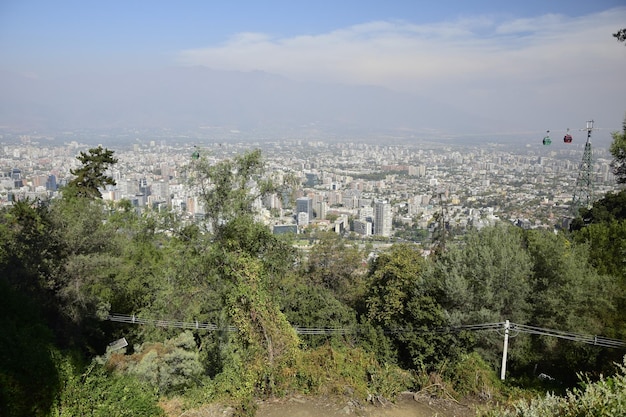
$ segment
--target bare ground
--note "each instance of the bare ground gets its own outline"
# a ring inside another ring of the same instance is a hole
[[[362,403],[353,399],[296,396],[259,401],[255,417],[344,417],[348,416],[359,417],[472,417],[476,415],[474,404],[466,404],[450,399],[441,399],[407,392],[400,395],[395,402],[381,401],[374,401]],[[170,404],[161,404],[169,417],[232,417],[235,411],[231,408],[213,404],[184,412],[179,408],[182,404]]]
[[[404,393],[394,402],[360,403],[354,400],[347,400],[343,401],[320,398],[296,397],[266,401],[260,404],[256,414],[257,417],[343,417],[347,416],[370,417],[464,417],[476,416],[473,406],[460,403],[453,400],[446,400],[436,399],[411,393]]]

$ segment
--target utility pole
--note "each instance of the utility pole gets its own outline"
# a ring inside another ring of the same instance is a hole
[[[503,382],[505,380],[506,368],[507,357],[508,349],[508,342],[509,336],[510,324],[509,320],[506,320],[504,329],[505,331],[504,337],[503,352],[501,370],[501,375],[500,377]]]

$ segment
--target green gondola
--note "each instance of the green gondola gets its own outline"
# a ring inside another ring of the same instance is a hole
[[[550,132],[548,129],[547,133],[548,133],[543,139],[543,145],[550,145],[552,141],[551,140],[549,133]]]

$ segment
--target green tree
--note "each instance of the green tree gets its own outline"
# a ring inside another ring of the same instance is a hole
[[[470,231],[461,242],[448,245],[447,249],[429,263],[423,273],[426,291],[440,303],[452,325],[476,324],[502,322],[507,319],[513,322],[526,323],[529,317],[530,308],[528,299],[532,272],[532,261],[525,247],[521,229],[506,224]],[[501,338],[496,333],[485,333],[472,334],[474,349],[493,365],[497,366],[500,354]],[[461,334],[460,341],[468,342],[467,335]],[[512,350],[510,359],[514,360],[518,350]]]
[[[618,183],[626,183],[626,116],[623,122],[623,128],[622,132],[612,132],[613,141],[611,144],[609,149],[613,157],[611,164]]]
[[[123,260],[120,256],[120,242],[127,238],[117,232],[113,224],[107,222],[108,216],[101,201],[84,198],[64,198],[53,201],[49,211],[52,227],[49,237],[56,242],[60,261],[54,275],[49,280],[49,286],[54,292],[59,312],[78,326],[73,331],[95,331],[99,325],[94,322],[88,326],[84,326],[83,319],[91,322],[96,315],[107,315],[112,298],[118,294],[119,289],[112,286],[112,278],[119,274]]]
[[[371,323],[382,328],[387,333],[397,354],[397,363],[413,369],[432,371],[440,361],[455,355],[453,347],[456,337],[435,331],[449,325],[449,321],[443,309],[432,295],[427,292],[423,280],[423,272],[426,262],[418,246],[409,244],[395,244],[387,251],[380,254],[371,264],[368,283],[369,291],[366,298],[367,309],[365,314]]]
[[[88,154],[81,151],[77,159],[81,162],[82,166],[76,169],[71,169],[70,172],[77,177],[69,182],[66,190],[69,194],[89,198],[102,198],[100,190],[108,185],[115,185],[116,183],[112,177],[106,175],[106,171],[119,160],[113,157],[114,151],[100,147],[89,149]]]
[[[371,263],[368,279],[369,291],[367,295],[367,315],[370,320],[386,327],[391,327],[397,324],[398,320],[404,316],[406,305],[410,296],[410,292],[413,287],[421,284],[422,279],[421,274],[425,261],[417,246],[408,244],[396,244],[391,247],[389,251],[380,253]]]
[[[592,223],[573,233],[573,239],[580,244],[586,244],[589,248],[590,262],[599,274],[607,276],[609,281],[607,285],[610,289],[609,293],[613,309],[602,309],[598,312],[599,318],[604,325],[603,335],[619,339],[626,339],[626,318],[623,313],[626,309],[626,219],[605,221],[601,223]],[[611,360],[617,360],[613,356]]]
[[[462,262],[462,266],[471,296],[471,306],[470,310],[474,312],[473,320],[480,322],[489,321],[502,321],[506,319],[518,322],[526,321],[528,309],[526,299],[530,291],[529,279],[532,265],[527,252],[523,250],[523,241],[521,229],[506,225],[499,225],[492,227],[487,227],[478,232],[468,234],[463,248],[464,258]]]
[[[527,231],[526,236],[528,250],[533,260],[533,271],[529,301],[532,306],[530,321],[534,326],[585,334],[605,334],[607,323],[603,320],[613,308],[614,281],[609,277],[599,274],[590,262],[588,244],[574,244],[562,234],[557,235],[544,231]],[[582,371],[592,369],[601,369],[598,359],[599,350],[562,340],[537,336],[533,335],[526,360],[529,366],[538,364],[541,371],[570,382],[575,382],[575,371]]]
[[[0,275],[15,288],[34,297],[47,304],[48,292],[50,288],[50,283],[54,278],[59,262],[59,247],[53,233],[53,225],[49,211],[49,206],[47,202],[26,200],[17,202],[11,207],[0,211],[0,230],[3,239],[0,243],[0,253],[4,255],[0,267]]]
[[[0,279],[0,350],[0,415],[4,416],[27,417],[32,416],[41,417],[48,416],[54,403],[55,396],[61,388],[54,356],[54,336],[48,327],[40,304],[30,296],[15,290],[4,280]]]
[[[292,325],[307,328],[321,328],[356,329],[357,325],[356,312],[345,304],[339,301],[331,291],[320,286],[302,285],[292,285],[285,289],[281,308],[287,319]],[[301,335],[301,339],[310,348],[316,348],[328,342],[326,341],[352,342],[352,335],[343,336]]]
[[[203,158],[195,161],[191,167],[190,182],[192,187],[199,189],[202,203],[206,212],[206,217],[210,222],[214,233],[218,233],[221,226],[238,217],[245,216],[252,216],[254,212],[253,203],[260,197],[278,191],[271,181],[263,178],[264,168],[261,151],[257,149],[214,164]]]
[[[206,280],[209,290],[211,283],[218,283],[223,309],[227,316],[228,324],[236,326],[239,332],[228,339],[220,349],[222,371],[214,377],[221,393],[237,391],[237,400],[242,404],[248,404],[255,393],[273,393],[285,368],[293,365],[299,353],[299,341],[295,332],[280,309],[280,299],[275,295],[282,281],[294,264],[294,250],[272,234],[267,227],[254,221],[254,204],[259,197],[278,190],[270,180],[263,179],[264,167],[260,151],[256,150],[211,165],[202,157],[191,165],[190,185],[198,189],[211,227],[211,242],[204,259],[212,270]]]
[[[305,275],[314,284],[331,290],[339,300],[354,306],[357,299],[363,295],[364,291],[366,269],[364,265],[364,256],[357,246],[346,244],[346,240],[336,233],[332,232],[323,232],[316,235],[318,239],[309,252],[307,258]]]
[[[609,192],[604,197],[599,200],[595,201],[590,209],[582,208],[580,212],[581,214],[579,218],[575,219],[570,228],[573,231],[579,230],[589,224],[594,224],[609,223],[613,221],[617,221],[626,220],[626,189],[616,193]]]

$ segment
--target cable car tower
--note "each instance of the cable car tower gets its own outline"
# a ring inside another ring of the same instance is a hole
[[[593,183],[592,179],[593,171],[592,150],[591,143],[591,133],[593,129],[593,120],[586,122],[586,128],[581,130],[587,130],[587,138],[581,163],[579,167],[578,177],[577,179],[572,201],[571,210],[572,215],[576,217],[580,208],[583,207],[590,209],[593,203]]]

